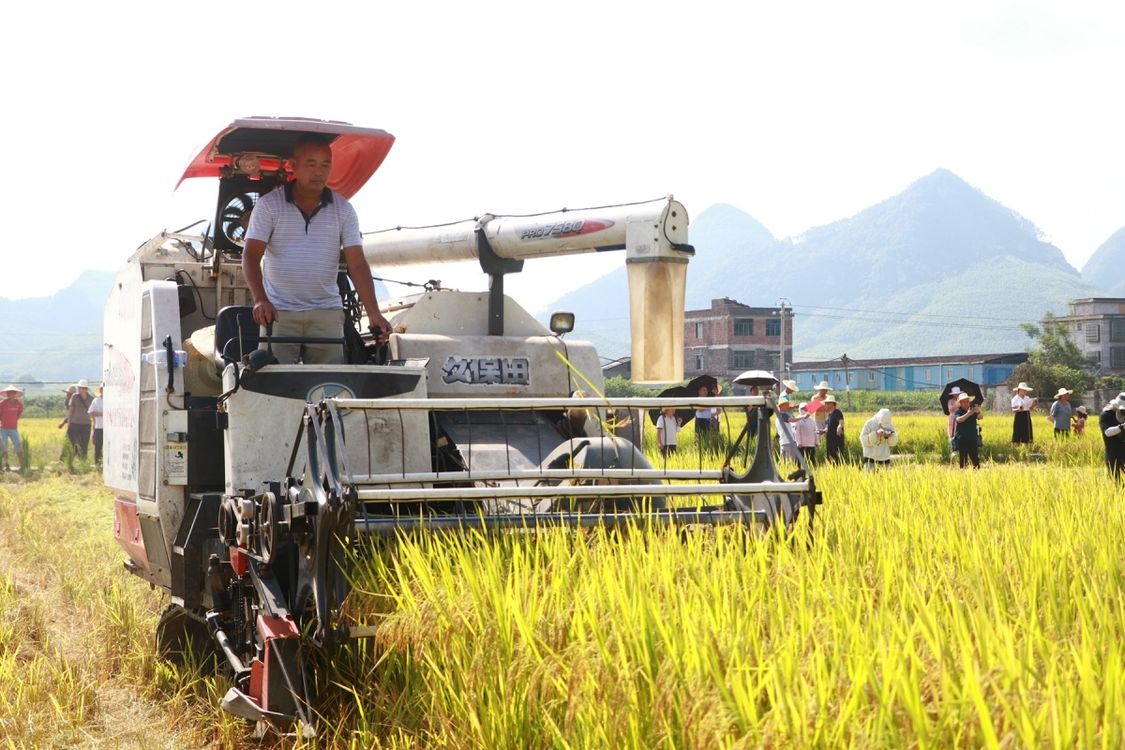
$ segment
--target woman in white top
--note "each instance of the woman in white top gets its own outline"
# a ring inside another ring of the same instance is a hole
[[[795,434],[798,450],[805,458],[807,462],[812,462],[815,458],[815,453],[819,440],[819,433],[814,418],[807,413],[807,404],[803,403],[799,405],[798,418],[789,425]]]
[[[1033,389],[1024,382],[1020,382],[1016,389],[1016,395],[1012,397],[1011,405],[1014,416],[1012,439],[1013,444],[1025,443],[1029,444],[1033,442],[1033,427],[1031,417],[1031,412],[1037,400],[1028,395]]]

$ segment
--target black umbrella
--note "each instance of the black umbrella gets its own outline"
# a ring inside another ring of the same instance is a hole
[[[658,394],[659,398],[689,398],[698,397],[700,387],[706,387],[708,396],[718,395],[719,387],[717,379],[709,375],[702,375],[694,378],[684,385],[668,388]],[[695,416],[695,409],[688,407],[677,409],[675,413],[680,420],[682,426],[686,426]],[[661,414],[661,410],[652,408],[649,412],[650,421],[655,425]]]
[[[717,396],[719,391],[718,381],[715,377],[708,375],[700,375],[687,382],[684,387],[688,390],[689,395],[698,395],[698,391],[700,387],[707,387],[707,396]]]
[[[943,413],[949,414],[949,400],[953,397],[953,388],[958,388],[960,392],[968,393],[972,398],[972,403],[977,404],[982,404],[984,400],[983,392],[979,384],[964,378],[961,378],[950,382],[945,385],[940,397],[940,401]]]

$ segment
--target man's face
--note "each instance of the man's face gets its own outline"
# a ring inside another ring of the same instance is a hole
[[[1064,394],[1059,396],[1059,400],[1063,403],[1068,403],[1069,398],[1069,394]]]
[[[321,190],[326,187],[331,169],[331,151],[327,146],[305,145],[294,152],[293,165],[295,180],[298,186],[305,190]]]

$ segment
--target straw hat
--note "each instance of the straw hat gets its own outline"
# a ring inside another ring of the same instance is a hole
[[[962,392],[957,399],[959,403],[965,400],[970,400],[973,398],[970,394]]]
[[[815,390],[826,390],[830,388],[830,385],[827,380],[822,380],[819,384],[815,386]]]
[[[1028,391],[1033,391],[1034,389],[1029,386],[1026,382],[1021,381],[1016,387],[1017,391],[1021,390]]]
[[[89,388],[88,380],[84,379],[80,379],[76,384],[76,388]]]
[[[1086,415],[1088,414],[1087,407],[1081,405],[1077,407],[1076,412],[1081,414]]]
[[[834,395],[830,394],[823,399],[823,403],[828,404],[838,404],[837,400]]]
[[[794,402],[786,395],[783,395],[778,399],[777,404],[779,407],[783,405],[788,406],[793,406]]]
[[[955,386],[951,388],[950,393],[951,396],[957,396],[957,395],[962,393],[961,389],[957,386]]]
[[[23,395],[23,390],[14,385],[9,385],[0,391],[0,395],[6,394],[10,392],[14,392],[18,394]]]
[[[1055,395],[1055,399],[1065,395],[1069,395],[1074,392],[1063,387],[1060,387],[1058,391]]]
[[[798,391],[798,385],[796,381],[790,379],[788,380],[782,380],[781,382],[784,387],[789,390],[794,391]]]

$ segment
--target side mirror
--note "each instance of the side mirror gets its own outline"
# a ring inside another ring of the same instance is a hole
[[[552,332],[560,336],[573,331],[575,319],[574,313],[565,311],[558,311],[551,314],[550,318],[549,327]]]

